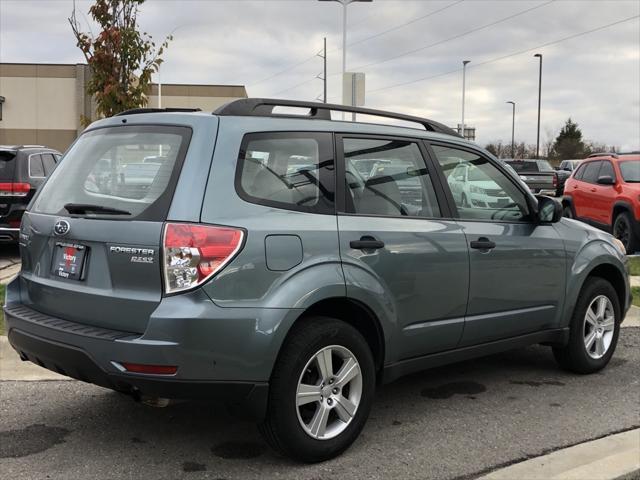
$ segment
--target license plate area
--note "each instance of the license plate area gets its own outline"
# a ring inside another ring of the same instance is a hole
[[[54,247],[53,262],[51,270],[51,274],[57,278],[62,278],[70,280],[82,280],[83,269],[88,250],[86,246],[77,244],[57,242]]]

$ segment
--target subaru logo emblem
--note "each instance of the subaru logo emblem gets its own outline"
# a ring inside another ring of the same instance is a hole
[[[69,232],[70,228],[70,224],[65,220],[59,220],[55,223],[54,228],[54,234],[58,236],[62,236],[67,234]]]

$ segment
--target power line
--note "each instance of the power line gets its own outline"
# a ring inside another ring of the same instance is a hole
[[[488,28],[538,9],[556,1],[557,0],[551,0],[533,7],[532,7],[500,19],[481,26],[439,41],[434,43],[430,44],[381,60],[358,66],[353,69],[357,71],[369,67],[394,60],[398,58],[431,48],[476,32]]]
[[[297,89],[299,87],[309,83],[318,79],[317,75],[316,77],[311,78],[299,83],[270,95],[271,96],[275,97],[287,92],[291,90]]]
[[[465,1],[466,0],[458,0],[446,6],[421,16],[399,25],[393,27],[378,33],[361,39],[350,43],[346,46],[350,47],[381,36],[409,25],[417,22],[423,19],[430,17],[450,8],[456,5]],[[340,48],[336,50],[340,50]]]
[[[582,36],[602,30],[636,19],[640,18],[640,15],[635,15],[621,20],[571,35],[549,42],[540,45],[515,52],[488,60],[478,63],[471,64],[468,68],[474,68],[492,63],[553,45]],[[372,93],[420,82],[427,80],[444,76],[461,71],[461,67],[456,69],[430,76],[424,77],[409,81],[383,87],[369,91],[368,93]]]
[[[362,43],[371,39],[379,37],[385,34],[434,15],[438,13],[454,6],[466,0],[457,0],[451,4],[429,13],[413,19],[409,21],[373,35],[353,42],[347,45],[348,47],[354,45]],[[260,80],[246,86],[251,87],[265,82],[290,71],[302,65],[307,63],[316,57],[316,55],[314,55],[289,66],[284,69],[274,73]],[[329,51],[331,53],[342,50],[343,48],[339,47]]]
[[[307,63],[312,60],[316,58],[316,54],[312,56],[307,58],[306,59],[291,65],[288,67],[271,75],[251,84],[247,85],[249,87],[254,86],[272,79],[297,67]]]

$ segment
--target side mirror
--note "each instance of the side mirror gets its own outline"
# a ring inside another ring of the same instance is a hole
[[[538,218],[540,223],[554,223],[559,222],[562,217],[562,206],[556,199],[546,196],[536,196],[538,203]]]
[[[605,176],[600,176],[597,181],[598,184],[603,185],[615,185],[615,181],[612,176],[607,175],[603,175]]]

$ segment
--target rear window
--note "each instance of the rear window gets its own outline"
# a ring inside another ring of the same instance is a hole
[[[539,171],[536,162],[514,161],[512,162],[504,162],[512,167],[515,171],[519,173],[526,172],[535,172]]]
[[[91,205],[113,210],[108,216],[112,218],[121,218],[159,221],[165,218],[191,135],[191,129],[184,127],[147,126],[123,126],[97,129],[83,134],[67,153],[64,162],[60,163],[51,175],[51,179],[44,185],[33,206],[33,211],[38,213],[64,215],[70,213],[64,205]],[[86,210],[85,216],[103,216],[104,212]],[[144,160],[153,156],[153,161]]]
[[[550,163],[548,161],[544,160],[538,160],[536,161],[539,171],[544,172],[553,172],[554,170]]]
[[[0,151],[0,181],[5,182],[12,182],[14,178],[15,160],[15,153],[10,151]]]

